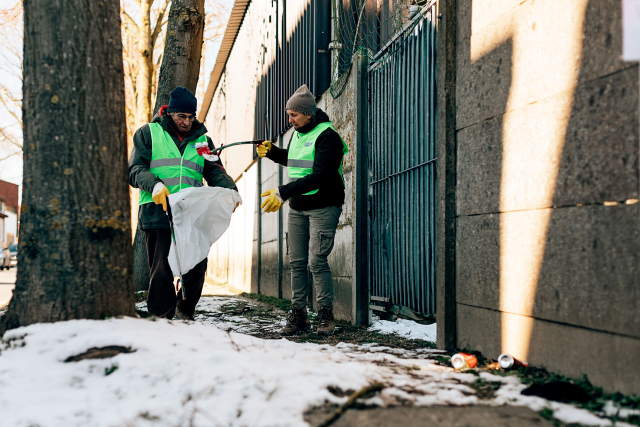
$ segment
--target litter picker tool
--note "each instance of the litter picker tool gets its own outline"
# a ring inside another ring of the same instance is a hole
[[[218,161],[219,157],[218,156],[222,150],[232,146],[253,144],[254,145],[259,145],[266,141],[263,140],[255,140],[251,141],[245,141],[237,142],[222,146],[218,148],[211,150],[206,142],[202,142],[196,143],[196,148],[198,155],[203,156],[206,160],[213,161]]]
[[[173,223],[173,219],[172,215],[171,208],[169,201],[167,199],[167,210],[166,212],[169,222],[174,250],[176,257],[179,273],[179,278],[176,284],[176,291],[179,291],[178,284],[180,284],[180,288],[182,295],[182,300],[186,300],[186,293],[183,280],[178,248],[177,249],[176,236],[174,230]]]
[[[263,140],[255,140],[251,141],[247,141],[237,142],[222,146],[213,150],[211,150],[214,154],[218,153],[222,150],[232,146],[241,145],[246,145],[250,144],[259,145],[266,141]]]

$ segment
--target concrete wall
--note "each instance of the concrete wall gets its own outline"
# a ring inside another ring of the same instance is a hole
[[[503,352],[576,378],[586,373],[592,382],[607,389],[640,394],[640,369],[634,360],[640,353],[640,288],[637,277],[640,258],[640,229],[638,205],[639,103],[638,64],[621,62],[621,6],[618,0],[456,0],[456,40],[446,48],[455,50],[455,116],[448,119],[455,122],[455,270],[456,344],[462,348],[468,346],[494,358]]]

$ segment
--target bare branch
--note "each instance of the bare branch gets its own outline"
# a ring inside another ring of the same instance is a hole
[[[136,34],[139,34],[139,30],[140,31],[138,26],[133,19],[126,11],[122,10],[122,14],[125,19],[127,25],[135,29]]]
[[[155,46],[156,41],[160,33],[162,28],[167,21],[163,19],[171,0],[165,0],[165,2],[161,8],[157,19],[156,24],[151,37],[151,42],[152,46]]]
[[[8,159],[12,157],[13,156],[20,154],[22,153],[20,152],[15,152],[11,154],[9,154],[9,155],[2,158],[0,158],[0,162]]]
[[[0,129],[0,136],[4,137],[3,138],[2,140],[6,140],[12,144],[13,145],[17,147],[21,150],[23,149],[23,145],[19,142],[12,136],[3,129]]]
[[[5,89],[4,93],[0,94],[0,101],[9,115],[13,117],[16,122],[23,128],[23,123],[21,117],[19,116],[14,112],[12,110],[9,106],[6,99],[4,98],[7,96],[7,92]],[[12,99],[11,100],[14,104],[14,108],[21,107],[21,101]]]

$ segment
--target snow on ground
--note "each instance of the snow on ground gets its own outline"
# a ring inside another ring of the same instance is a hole
[[[585,410],[520,394],[524,387],[517,378],[481,373],[479,378],[503,383],[493,399],[480,400],[470,385],[479,380],[477,374],[455,372],[450,368],[436,364],[432,358],[440,352],[430,349],[408,350],[381,346],[374,343],[327,345],[263,339],[224,330],[212,323],[124,318],[99,321],[81,320],[35,325],[8,331],[0,344],[0,424],[14,427],[83,426],[260,426],[264,427],[305,426],[303,411],[327,403],[343,404],[347,398],[333,395],[329,387],[352,393],[373,382],[381,382],[385,387],[379,394],[366,400],[368,405],[523,405],[539,410],[548,405],[565,420],[577,420],[586,425],[612,425]],[[110,358],[65,362],[67,358],[94,348],[114,345],[132,348],[133,353],[122,353]],[[204,298],[198,309],[206,319],[219,319],[225,301]]]
[[[381,320],[374,316],[374,321],[369,330],[376,331],[385,334],[390,334],[394,333],[402,337],[409,339],[420,339],[431,342],[436,342],[436,324],[434,323],[430,325],[423,325],[411,320],[407,320],[398,318],[396,321],[391,321]]]

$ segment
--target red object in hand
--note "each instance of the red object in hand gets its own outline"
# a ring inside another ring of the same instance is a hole
[[[213,155],[213,154],[209,147],[207,143],[196,143],[196,148],[198,155],[202,156],[205,155]]]

